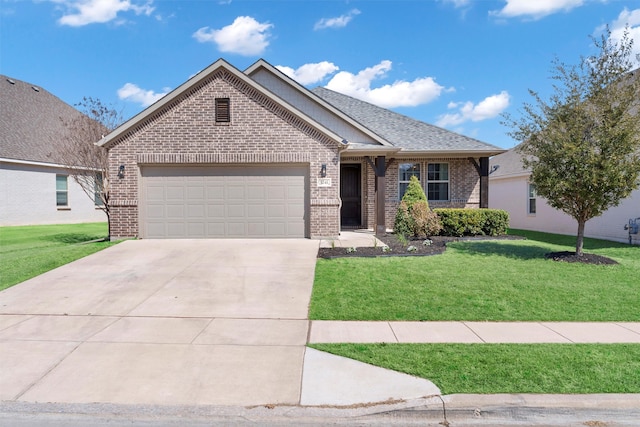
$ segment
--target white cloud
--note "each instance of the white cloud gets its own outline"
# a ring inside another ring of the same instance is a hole
[[[357,74],[341,71],[332,78],[326,86],[327,88],[374,104],[384,108],[415,106],[427,103],[437,98],[445,88],[436,83],[434,79],[430,77],[418,78],[412,81],[399,81],[376,88],[371,88],[371,84],[374,80],[385,76],[392,66],[392,61],[385,60],[374,66],[364,69]]]
[[[163,88],[163,92],[157,93],[150,90],[145,90],[132,83],[127,83],[117,91],[119,99],[126,100],[141,104],[144,108],[154,103],[166,95],[171,90],[168,88]]]
[[[629,37],[634,40],[633,49],[633,59],[635,59],[636,55],[640,54],[640,9],[636,9],[630,11],[625,7],[616,20],[610,24],[611,38],[614,41],[619,43],[623,36],[625,30],[625,26],[629,25]]]
[[[353,18],[361,13],[358,9],[353,9],[346,14],[337,17],[331,18],[323,18],[318,21],[314,26],[314,30],[329,28],[342,28],[346,26]]]
[[[439,118],[436,124],[441,127],[454,126],[470,121],[476,122],[496,117],[508,107],[510,102],[510,96],[507,91],[503,91],[499,94],[490,96],[475,105],[471,102],[459,103],[449,102],[448,109],[460,108],[457,113],[445,114]]]
[[[264,51],[269,44],[270,30],[274,25],[267,23],[260,23],[253,18],[248,16],[240,16],[235,19],[233,23],[218,30],[207,27],[200,28],[192,35],[197,40],[203,43],[208,42],[215,43],[221,52],[235,53],[246,56],[258,55],[264,52]]]
[[[153,0],[149,0],[143,3],[135,3],[129,0],[51,0],[55,3],[63,5],[68,11],[57,21],[62,25],[77,27],[95,23],[104,23],[109,22],[117,18],[118,13],[131,11],[138,15],[142,14],[148,16],[154,11]]]
[[[292,68],[279,65],[275,67],[289,77],[304,85],[316,83],[322,80],[328,75],[340,69],[334,64],[323,60],[322,62],[305,64],[295,70]]]
[[[572,9],[583,5],[585,0],[506,0],[506,5],[500,10],[496,10],[489,12],[492,15],[505,18],[511,18],[520,16],[535,19],[539,19],[552,14],[562,11],[566,12]]]

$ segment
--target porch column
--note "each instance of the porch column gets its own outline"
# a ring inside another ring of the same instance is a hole
[[[479,174],[480,176],[480,208],[489,208],[489,157],[481,157],[480,160]]]
[[[375,160],[375,168],[374,168],[376,177],[375,182],[375,218],[376,228],[375,230],[376,236],[383,236],[386,232],[385,209],[385,183],[386,161],[385,156],[377,156]]]

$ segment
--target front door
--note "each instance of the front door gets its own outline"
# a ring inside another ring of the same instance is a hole
[[[341,227],[356,228],[361,226],[361,164],[341,164],[340,189],[340,196],[342,201],[341,216]]]

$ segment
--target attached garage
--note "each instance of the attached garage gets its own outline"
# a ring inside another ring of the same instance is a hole
[[[308,237],[308,165],[260,165],[226,166],[217,164],[203,166],[149,165],[141,167],[140,228],[140,238],[275,238]]]

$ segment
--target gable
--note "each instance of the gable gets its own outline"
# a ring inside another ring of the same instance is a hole
[[[341,136],[351,143],[360,144],[383,145],[390,145],[382,138],[349,117],[308,90],[263,61],[259,61],[245,71],[251,78],[298,109]]]
[[[155,127],[158,122],[168,120],[174,128],[189,132],[189,126],[197,125],[200,132],[212,124],[211,120],[215,115],[215,97],[230,98],[230,112],[233,124],[233,116],[245,123],[245,131],[252,119],[248,111],[238,108],[236,102],[241,99],[250,99],[254,106],[259,106],[304,133],[319,140],[323,140],[335,147],[341,147],[341,137],[279,98],[224,61],[220,59],[151,106],[125,123],[98,143],[108,149],[143,132],[150,127]],[[254,120],[253,125],[256,129],[261,127],[260,122]],[[244,130],[234,126],[229,126],[236,132]],[[168,129],[169,134],[176,131]],[[260,130],[268,132],[269,128]],[[229,94],[233,94],[234,100]]]

